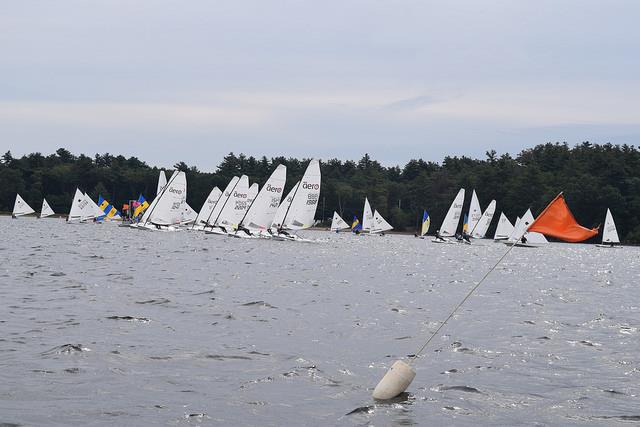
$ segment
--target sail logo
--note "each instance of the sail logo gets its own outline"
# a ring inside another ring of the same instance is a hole
[[[455,204],[454,202],[454,208],[459,209],[463,208],[462,207],[462,204]]]
[[[319,190],[320,186],[320,184],[312,184],[305,182],[302,183],[302,187],[303,189],[314,190]]]
[[[269,184],[267,184],[266,189],[266,191],[280,193],[282,192],[282,188],[280,187],[276,187],[272,186]]]
[[[181,195],[183,191],[178,189],[172,188],[174,187],[169,187],[168,191],[171,193],[175,193],[176,194]]]
[[[239,193],[234,191],[233,196],[237,198],[246,198],[249,196],[245,193]]]

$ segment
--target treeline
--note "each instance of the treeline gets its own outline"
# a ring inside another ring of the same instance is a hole
[[[559,143],[547,143],[523,151],[515,158],[508,154],[497,155],[494,150],[486,152],[486,159],[474,159],[467,157],[447,157],[440,163],[413,159],[403,166],[385,167],[365,154],[359,161],[331,159],[321,163],[322,187],[316,218],[330,221],[334,209],[349,223],[355,214],[361,219],[364,197],[368,197],[371,204],[398,230],[415,230],[424,208],[431,214],[433,231],[439,226],[453,198],[460,187],[467,189],[466,202],[468,206],[472,190],[476,188],[483,210],[492,198],[497,200],[497,212],[489,233],[493,233],[499,212],[503,210],[512,222],[530,206],[535,216],[559,191],[564,191],[567,201],[578,221],[589,228],[603,223],[607,206],[612,210],[622,241],[640,243],[640,152],[635,146],[606,144],[598,145],[586,142],[573,147]],[[56,213],[67,213],[76,187],[80,187],[96,200],[99,193],[118,207],[142,193],[150,201],[155,195],[159,170],[134,157],[115,156],[108,153],[91,156],[73,154],[62,147],[52,155],[34,153],[14,159],[9,151],[0,159],[0,211],[12,211],[16,192],[38,211],[44,195]],[[281,157],[257,158],[230,153],[222,161],[214,173],[201,171],[180,161],[172,167],[186,172],[188,183],[188,203],[197,211],[213,186],[223,189],[234,175],[247,174],[251,181],[262,185],[278,164],[287,165],[287,191],[301,178],[308,160]]]

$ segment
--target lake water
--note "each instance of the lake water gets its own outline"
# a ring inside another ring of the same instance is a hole
[[[640,422],[640,249],[630,247],[614,250],[579,244],[554,244],[538,249],[515,248],[489,277],[415,363],[417,374],[406,395],[390,403],[375,403],[370,394],[394,360],[414,354],[458,302],[508,247],[485,240],[472,245],[441,245],[408,236],[356,236],[323,232],[302,233],[320,242],[306,243],[235,239],[189,232],[167,233],[138,231],[109,224],[68,225],[59,219],[0,218],[0,425],[244,425],[267,426],[298,425],[624,425]]]

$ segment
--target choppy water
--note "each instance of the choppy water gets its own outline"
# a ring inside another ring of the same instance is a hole
[[[437,244],[407,236],[363,237],[308,231],[307,236],[325,241],[313,244],[241,240],[188,232],[156,233],[119,228],[113,224],[66,225],[62,220],[2,217],[0,223],[0,425],[257,425],[624,425],[640,421],[640,249],[605,250],[586,245],[552,244],[545,249],[514,249],[416,363],[417,375],[406,396],[392,403],[374,403],[370,396],[373,388],[395,359],[414,353],[465,293],[506,250],[505,245],[483,242],[473,246]]]

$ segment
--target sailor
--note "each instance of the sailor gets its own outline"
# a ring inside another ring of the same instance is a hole
[[[470,235],[465,231],[463,231],[462,236],[463,240],[467,242],[467,243],[471,243],[470,239]]]
[[[523,235],[521,238],[521,243],[526,244],[527,242],[527,240],[525,236]]]
[[[435,239],[441,241],[446,241],[440,234],[440,230],[438,229],[435,234]]]

